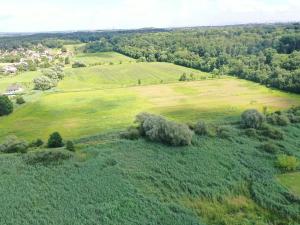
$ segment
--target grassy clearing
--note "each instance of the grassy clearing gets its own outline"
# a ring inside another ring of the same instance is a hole
[[[133,86],[137,86],[140,79],[142,85],[157,84],[164,83],[177,82],[182,73],[193,73],[196,78],[208,77],[211,75],[199,71],[167,63],[132,63],[128,64],[105,65],[73,69],[66,69],[66,78],[59,84],[58,88],[64,91],[77,90],[88,90],[110,88]]]
[[[7,117],[0,118],[0,138],[11,134],[15,134],[30,139],[34,139],[38,137],[45,138],[54,131],[58,131],[68,138],[77,138],[85,135],[89,135],[112,130],[121,129],[132,123],[136,114],[143,111],[161,114],[169,118],[182,122],[195,121],[202,119],[213,121],[227,121],[236,119],[244,109],[255,108],[261,110],[264,106],[268,106],[270,110],[283,109],[291,106],[300,104],[300,96],[287,94],[279,91],[271,90],[263,86],[257,85],[250,82],[227,77],[226,79],[210,80],[191,82],[132,87],[85,91],[55,92],[46,93],[37,98],[31,97],[30,102],[19,108],[11,115]],[[65,80],[65,84],[70,83]],[[252,85],[250,89],[248,85]]]
[[[125,63],[134,62],[135,60],[133,59],[118,53],[114,52],[102,52],[98,53],[81,53],[74,55],[76,56],[72,58],[71,62],[79,61],[84,63],[88,65],[91,65],[99,63],[104,64],[114,63],[115,64]]]
[[[221,201],[214,200],[212,201],[205,199],[189,199],[183,200],[183,204],[187,207],[193,209],[197,214],[206,224],[215,225],[225,224],[236,225],[241,225],[239,224],[248,225],[256,224],[265,225],[269,225],[272,220],[280,221],[282,219],[274,215],[269,211],[264,209],[256,204],[253,200],[247,197],[242,195],[226,197]],[[284,218],[283,220],[280,222],[284,222]]]
[[[291,190],[291,192],[300,197],[300,172],[294,172],[296,173],[283,174],[279,176],[278,177],[279,182],[283,185]]]
[[[28,90],[32,89],[33,87],[33,82],[32,84],[33,79],[39,76],[40,72],[36,71],[31,71],[33,72],[26,72],[15,75],[3,77],[1,78],[0,76],[0,93],[5,91],[9,85],[10,86],[12,84],[16,84],[16,83],[20,84],[25,88]]]

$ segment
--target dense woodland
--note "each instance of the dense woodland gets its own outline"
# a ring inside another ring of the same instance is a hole
[[[67,43],[78,43],[80,42],[89,43],[84,50],[87,52],[116,51],[142,61],[150,61],[171,62],[176,64],[198,69],[207,72],[211,72],[216,75],[222,75],[229,74],[240,78],[254,81],[272,87],[296,93],[300,93],[300,23],[290,23],[288,24],[248,25],[217,27],[183,28],[173,29],[147,29],[132,31],[86,32],[50,34],[41,34],[25,36],[20,36],[13,38],[4,37],[0,39],[0,48],[5,49],[10,49],[17,48],[21,46],[26,47],[39,43],[51,48],[58,48]]]

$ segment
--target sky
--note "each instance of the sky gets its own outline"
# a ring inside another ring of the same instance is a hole
[[[198,26],[224,25],[249,23],[292,22],[300,22],[300,0],[0,0],[0,32],[34,32],[57,31],[89,30],[108,29],[130,29],[150,27],[164,28],[169,27]]]

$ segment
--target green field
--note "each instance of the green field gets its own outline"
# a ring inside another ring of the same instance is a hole
[[[198,79],[209,77],[212,75],[195,70],[167,63],[128,63],[126,64],[106,65],[72,69],[67,69],[65,78],[57,87],[63,91],[86,90],[110,88],[133,86],[138,85],[138,80],[141,80],[141,85],[158,84],[163,83],[178,82],[179,77],[184,73],[189,74],[194,74],[194,77]]]
[[[55,90],[42,93],[33,92],[24,96],[27,104],[17,108],[13,114],[0,118],[0,138],[13,134],[29,139],[41,138],[45,139],[52,131],[58,131],[68,138],[75,138],[110,131],[123,129],[132,123],[136,114],[143,111],[157,113],[178,121],[187,122],[194,122],[200,119],[211,121],[229,121],[236,120],[243,110],[250,108],[256,108],[260,110],[266,106],[270,110],[285,109],[300,104],[300,96],[269,89],[256,83],[225,76],[221,79],[207,79],[211,75],[202,72],[168,63],[132,63],[92,66],[78,69],[66,68],[66,77],[59,84]],[[27,84],[30,90],[32,79],[37,76],[40,72],[27,72],[19,75],[1,79],[0,87],[4,89],[11,83]],[[122,57],[127,58],[116,53],[100,53],[99,60],[114,58],[116,62]],[[187,82],[178,82],[178,78],[184,73],[188,75],[192,73],[199,81]],[[80,56],[89,58],[90,54]],[[138,80],[141,80],[141,85],[138,85]]]
[[[231,123],[229,137],[223,138],[217,136],[193,136],[192,145],[184,147],[173,147],[148,141],[142,138],[133,141],[120,138],[119,131],[133,124],[135,115],[143,111],[152,112],[183,123],[194,122],[200,119],[215,125],[238,121],[241,113],[246,109],[255,108],[261,111],[265,106],[270,111],[286,109],[300,104],[300,96],[276,90],[248,81],[226,76],[212,79],[210,74],[167,63],[137,63],[127,57],[114,53],[82,54],[75,56],[88,64],[101,62],[106,64],[75,69],[68,66],[65,70],[66,76],[54,90],[42,92],[37,91],[27,92],[24,96],[26,103],[17,107],[11,115],[0,118],[0,140],[9,135],[16,135],[29,141],[41,138],[46,141],[50,133],[57,131],[61,133],[65,141],[71,139],[75,142],[76,153],[67,152],[64,148],[55,150],[30,148],[28,154],[0,154],[0,194],[0,218],[0,225],[50,225],[55,224],[72,225],[93,224],[117,225],[147,224],[180,225],[296,225],[300,223],[300,210],[299,199],[291,196],[299,195],[299,172],[279,175],[280,171],[275,165],[276,156],[262,150],[261,145],[270,141],[276,145],[280,154],[290,154],[300,159],[299,140],[300,124],[290,124],[284,127],[270,126],[283,134],[284,140],[271,140],[266,137],[247,136],[238,124]],[[0,79],[0,87],[5,89],[7,85],[14,83],[27,83],[29,91],[32,87],[32,79],[40,73],[38,71]],[[40,151],[60,151],[73,155],[69,160],[46,162],[45,158],[38,162],[30,161]],[[178,82],[178,78],[184,73],[189,74],[193,73],[196,81]],[[117,63],[123,57],[123,64]],[[140,78],[142,85],[137,85]],[[116,62],[112,66],[109,62]]]
[[[0,131],[0,137],[4,137],[10,134],[15,134],[21,137],[32,139],[37,137],[46,138],[52,131],[60,131],[65,137],[72,138],[76,138],[87,135],[124,128],[129,125],[133,121],[136,114],[143,111],[147,111],[160,114],[178,121],[195,121],[199,119],[204,119],[214,121],[218,121],[226,119],[233,119],[240,115],[242,111],[248,108],[258,108],[260,111],[264,106],[268,106],[270,110],[281,109],[300,104],[300,97],[296,95],[291,95],[278,91],[274,91],[262,86],[246,81],[230,78],[225,79],[211,80],[181,83],[140,86],[124,88],[116,88],[100,90],[82,91],[73,91],[53,93],[46,93],[37,98],[29,98],[30,102],[19,108],[10,116],[1,118]]]
[[[135,62],[135,60],[131,58],[124,56],[124,55],[113,52],[103,52],[99,53],[82,53],[76,54],[73,58],[72,56],[71,62],[79,61],[84,63],[88,65],[91,65],[99,63],[102,64],[108,64],[112,63],[117,64],[124,63]]]
[[[280,183],[291,190],[291,192],[300,197],[300,172],[296,172],[296,173],[283,174],[277,177],[279,178]]]
[[[32,71],[34,72],[26,72],[15,75],[13,75],[6,77],[0,77],[0,93],[5,91],[11,84],[16,84],[16,83],[21,85],[27,90],[31,90],[33,87],[33,82],[32,84],[33,79],[40,75],[40,72],[36,71]]]

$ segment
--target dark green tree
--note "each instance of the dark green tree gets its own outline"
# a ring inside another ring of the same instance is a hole
[[[56,148],[63,147],[63,140],[61,136],[58,132],[55,132],[51,134],[48,140],[48,145],[47,143],[48,148]]]
[[[13,112],[13,104],[12,102],[7,96],[3,95],[1,96],[0,97],[0,116],[8,115]]]

